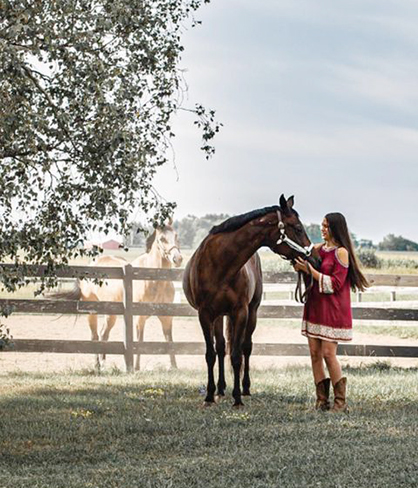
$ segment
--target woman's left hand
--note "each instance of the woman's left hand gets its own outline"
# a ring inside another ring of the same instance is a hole
[[[301,271],[305,273],[310,273],[309,264],[305,259],[304,261],[301,257],[297,257],[295,261],[294,267],[295,271]]]

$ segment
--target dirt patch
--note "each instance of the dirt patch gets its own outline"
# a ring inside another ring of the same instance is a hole
[[[90,340],[90,332],[86,317],[39,315],[15,315],[6,320],[14,339]],[[11,352],[0,352],[0,373],[20,371],[47,372],[87,369],[93,369],[95,362],[94,355],[84,354],[15,353]],[[306,339],[302,337],[298,328],[286,327],[285,320],[269,321],[260,320],[253,337],[255,343],[297,343],[306,344]],[[203,342],[203,336],[197,319],[174,318],[173,331],[174,341]],[[309,357],[270,357],[252,356],[252,368],[280,367],[297,364],[310,365]],[[355,331],[353,344],[418,345],[418,341],[411,339],[400,339],[385,335],[365,334]],[[151,370],[157,368],[170,368],[169,356],[150,356],[141,356],[141,370]],[[151,317],[145,326],[145,341],[165,341],[158,318]],[[205,369],[205,360],[202,354],[195,356],[177,356],[178,368]],[[368,364],[375,361],[381,361],[385,358],[363,358],[341,357],[342,363],[351,365]],[[123,341],[123,321],[119,317],[110,335],[110,340]],[[124,361],[122,356],[107,356],[107,368],[124,369]],[[388,360],[394,365],[407,367],[418,366],[418,359],[399,358]]]

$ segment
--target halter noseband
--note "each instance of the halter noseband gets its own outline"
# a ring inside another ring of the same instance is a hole
[[[307,257],[311,255],[314,244],[309,245],[311,246],[303,247],[301,246],[289,238],[286,234],[285,227],[284,223],[282,219],[281,212],[277,209],[278,222],[278,226],[280,235],[277,243],[278,245],[283,244],[287,244],[291,248]],[[289,259],[285,256],[281,256],[283,259]]]
[[[164,258],[170,261],[169,257],[173,249],[177,249],[177,250],[180,254],[180,250],[178,246],[174,245],[167,250],[164,249],[161,245],[158,239],[157,238],[156,242],[159,249]]]

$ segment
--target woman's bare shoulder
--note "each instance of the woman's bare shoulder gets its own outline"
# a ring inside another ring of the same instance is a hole
[[[349,254],[346,248],[342,247],[339,247],[336,252],[337,257],[341,264],[345,266],[348,266],[349,264]]]

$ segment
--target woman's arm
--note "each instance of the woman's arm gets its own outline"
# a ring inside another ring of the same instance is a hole
[[[294,266],[295,271],[301,271],[312,275],[314,279],[319,282],[319,288],[321,293],[331,294],[340,289],[344,282],[348,271],[349,261],[349,256],[348,252],[345,248],[341,247],[336,250],[337,263],[332,275],[326,275],[318,271],[308,262],[298,257]]]

